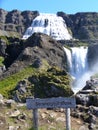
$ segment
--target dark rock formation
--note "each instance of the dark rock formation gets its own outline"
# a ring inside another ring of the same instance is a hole
[[[34,33],[24,44],[24,51],[19,55],[18,60],[18,61],[22,61],[26,63],[24,64],[31,64],[36,63],[34,62],[38,59],[44,59],[48,62],[50,66],[57,66],[63,69],[65,69],[66,58],[65,55],[62,45],[61,45],[55,41],[56,40],[50,39],[52,38],[48,36],[40,33],[36,34],[38,33]]]
[[[72,15],[65,14],[64,12],[58,12],[57,15],[61,16],[65,20],[65,24],[66,23],[74,38],[79,39],[85,40],[86,38],[86,40],[93,39],[98,39],[97,36],[98,38],[98,13],[94,12],[88,13],[79,13]],[[1,31],[5,31],[8,32],[8,36],[9,35],[9,31],[12,32],[17,33],[17,31],[20,35],[21,36],[23,35],[27,28],[28,27],[30,26],[34,18],[39,15],[39,12],[37,11],[23,11],[13,10],[8,12],[2,9],[0,9],[0,29]],[[5,32],[2,32],[2,35],[5,35]]]
[[[91,44],[88,48],[88,59],[89,67],[90,69],[95,66],[96,66],[96,65],[98,62],[98,43],[93,43],[95,44]]]
[[[87,40],[92,39],[98,39],[97,36],[98,38],[98,19],[97,21],[98,17],[98,13],[94,12],[88,13],[77,13],[74,15],[68,15],[63,12],[60,12],[56,13],[60,16],[62,16],[65,21],[67,25],[71,30],[74,38],[80,39],[84,40],[82,39],[89,39]]]
[[[5,61],[4,59],[4,63],[7,69],[13,62],[14,62],[22,51],[24,47],[22,46],[24,46],[24,42],[21,40],[17,38],[10,38],[12,37],[8,38],[8,39],[10,43],[9,45],[6,45],[6,51],[5,49],[6,54]]]
[[[2,9],[0,9],[0,30],[10,32],[8,31],[13,32],[17,32],[21,35],[19,36],[22,36],[27,28],[27,27],[31,25],[33,19],[39,14],[38,11],[24,11],[22,12],[17,10],[13,10],[8,12]],[[4,35],[3,33],[2,35]]]
[[[2,57],[6,56],[6,47],[7,49],[6,41],[2,39],[0,39],[0,56],[4,56]]]
[[[91,79],[87,81],[85,87],[76,94],[76,97],[77,109],[74,109],[76,110],[72,112],[72,115],[78,118],[81,118],[84,122],[88,124],[88,126],[89,130],[97,130],[98,124],[97,119],[98,121],[98,78],[92,78],[91,76]]]
[[[9,59],[13,60],[14,57],[15,61],[12,64],[8,69],[8,70],[4,75],[3,73],[3,77],[5,75],[6,76],[17,72],[23,68],[28,66],[31,65],[35,66],[40,67],[40,64],[41,66],[43,60],[44,60],[51,66],[58,66],[60,68],[65,70],[66,68],[66,56],[64,51],[62,45],[57,42],[50,37],[46,35],[40,33],[36,33],[34,34],[28,39],[27,40],[27,41],[23,43],[25,44],[22,44],[23,46],[16,44],[11,44],[8,48],[7,47],[8,51],[7,53],[10,54],[10,58]]]
[[[90,80],[86,81],[86,83],[85,87],[76,94],[77,103],[80,104],[88,106],[98,106],[98,94],[97,96],[98,90],[98,79],[96,78],[97,79],[93,79],[91,78]]]

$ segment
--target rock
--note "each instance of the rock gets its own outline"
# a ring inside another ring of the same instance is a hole
[[[0,100],[3,100],[3,97],[0,93]]]
[[[77,108],[77,112],[76,110],[73,114],[73,116],[78,114],[76,113],[80,113],[80,117],[78,118],[82,117],[83,120],[88,123],[88,126],[89,130],[95,130],[97,126],[98,109],[97,106],[98,108],[98,97],[97,93],[98,85],[98,80],[97,78],[93,79],[95,78],[91,78],[90,80],[86,82],[86,86],[80,91],[76,94]]]
[[[98,106],[98,96],[97,94],[98,90],[97,92],[98,88],[98,79],[91,79],[87,81],[85,87],[76,94],[76,98],[77,104],[80,104],[88,106],[93,105],[94,106]]]
[[[35,60],[33,64],[34,67],[36,68],[40,68],[42,64],[41,58],[40,60],[39,58]]]
[[[26,119],[26,115],[27,114],[23,113],[18,116],[18,120],[23,121],[27,120]]]
[[[23,80],[19,82],[18,83],[15,88],[14,91],[15,91],[13,96],[13,100],[15,100],[17,102],[23,102],[24,103],[26,99],[25,94],[27,94],[28,93],[27,88],[27,81],[25,80]]]
[[[6,51],[7,45],[5,44],[7,44],[5,40],[4,39],[0,39],[0,56],[6,56]]]
[[[21,93],[25,93],[26,91],[27,84],[25,80],[21,81],[20,81],[16,87],[16,91],[17,90]]]
[[[85,105],[89,105],[90,103],[90,99],[89,95],[85,94],[82,94],[80,93],[76,95],[76,100],[77,104]]]
[[[3,129],[6,123],[6,120],[3,114],[1,115],[0,113],[0,128]],[[0,111],[1,111],[1,110],[0,109]]]
[[[17,130],[21,127],[18,126],[9,126],[8,130]]]
[[[86,40],[93,39],[97,39],[98,35],[98,24],[96,19],[98,18],[98,13],[94,12],[90,13],[77,13],[73,15],[72,14],[70,15],[71,14],[66,14],[63,12],[57,12],[57,15],[63,17],[63,18],[65,21],[65,22],[70,30],[70,31],[73,35],[75,39],[83,39],[81,40],[86,39]],[[39,12],[37,11],[22,11],[22,12],[18,10],[14,10],[10,11],[9,12],[2,9],[0,9],[0,25],[1,23],[0,29],[2,30],[3,34],[4,35],[6,34],[3,31],[4,29],[9,35],[11,34],[7,31],[11,31],[15,33],[16,32],[22,36],[26,29],[31,25],[32,21],[35,17],[39,15]]]
[[[93,114],[98,117],[98,107],[92,106],[90,106],[89,109],[89,111]]]
[[[20,111],[16,109],[17,110],[12,111],[10,115],[10,117],[13,117],[14,118],[19,116],[20,115]]]
[[[1,78],[3,78],[15,73],[28,66],[29,65],[37,65],[35,66],[40,67],[43,63],[45,67],[45,65],[52,66],[57,66],[63,70],[66,70],[66,63],[67,61],[65,53],[61,44],[54,40],[50,37],[46,35],[39,33],[35,33],[29,38],[28,38],[24,44],[24,49],[21,51],[23,52],[19,51],[18,50],[19,54],[20,55],[16,55],[17,59],[12,63],[6,72],[2,74],[2,77],[0,77]],[[14,50],[10,52],[12,53],[13,51],[13,57],[14,55],[14,51]],[[17,50],[16,48],[16,50],[15,53]],[[14,58],[9,58],[12,59]],[[46,61],[46,65],[45,63]],[[13,45],[14,47],[14,44]],[[16,47],[17,49],[17,46]]]
[[[72,116],[76,118],[81,118],[81,114],[82,116],[81,112],[74,112],[73,111]]]
[[[65,122],[65,118],[63,117],[60,117],[56,118],[56,120],[57,122],[62,121],[60,122]]]
[[[70,15],[70,14],[68,15],[63,12],[58,12],[57,14],[60,16],[62,16],[66,23],[69,28],[71,29],[72,33],[76,39],[83,39],[81,40],[86,39],[97,39],[98,34],[97,30],[98,24],[96,20],[97,17],[98,19],[98,13],[94,12],[90,13],[89,12],[83,13],[84,12],[78,13],[77,13],[74,15]]]
[[[92,123],[91,124],[90,123],[88,127],[90,130],[94,130],[95,126],[96,125]]]
[[[0,75],[2,75],[5,70],[6,72],[6,69],[4,65],[2,66],[0,66]]]
[[[80,127],[79,130],[90,130],[88,128],[83,125],[83,126]]]
[[[4,100],[2,95],[0,93],[0,105],[2,106],[4,104]]]
[[[0,9],[0,23],[3,23],[4,24],[6,20],[6,16],[8,12],[2,9]],[[1,28],[5,26],[0,26],[0,29],[4,29],[5,28]]]
[[[48,115],[52,118],[55,118],[57,115],[57,113],[51,113]]]
[[[89,116],[88,121],[90,123],[96,124],[96,117],[92,114],[90,112]]]
[[[45,119],[47,115],[44,113],[41,114],[42,119]]]
[[[10,108],[14,105],[15,105],[15,101],[11,99],[7,100],[5,100],[5,105]]]
[[[0,28],[2,31],[3,32],[2,35],[6,35],[5,34],[3,31],[4,29],[7,33],[7,34],[11,36],[11,33],[10,35],[9,31],[14,33],[14,35],[16,31],[21,37],[22,35],[25,31],[27,28],[27,27],[31,25],[32,21],[39,13],[38,11],[22,11],[22,12],[18,10],[13,10],[8,12],[2,9],[0,9],[0,26],[1,24]]]
[[[95,65],[96,67],[96,61],[98,54],[98,50],[97,52],[98,48],[98,44],[96,43],[89,45],[88,50],[88,61],[90,69],[92,69],[93,66],[93,69]]]

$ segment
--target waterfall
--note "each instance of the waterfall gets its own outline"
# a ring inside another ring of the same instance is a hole
[[[71,50],[67,49],[68,48],[63,47],[65,52],[66,52],[67,59],[69,71],[70,71],[70,68],[72,68],[72,59]]]
[[[78,79],[79,78],[86,72],[87,72],[88,68],[87,56],[88,48],[86,47],[73,47],[72,49],[71,47],[72,53],[72,66],[70,67],[70,71],[71,75]]]
[[[36,32],[40,32],[46,34],[50,36],[54,39],[59,40],[68,40],[72,39],[72,37],[69,33],[67,29],[66,23],[65,22],[62,17],[58,16],[54,14],[41,14],[35,18],[32,23],[30,27],[28,27],[24,35],[23,34],[23,39],[27,39],[29,37],[34,33]]]
[[[87,58],[88,47],[73,47],[72,46],[71,51],[65,48],[64,49],[66,53],[68,62],[69,64],[69,73],[70,73],[73,78],[74,76],[75,81],[74,79],[74,84],[72,84],[73,91],[76,92],[82,88],[82,86],[83,88],[87,79],[88,81],[89,76],[87,76],[88,69],[88,65]]]

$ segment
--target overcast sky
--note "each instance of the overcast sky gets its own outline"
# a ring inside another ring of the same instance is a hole
[[[74,14],[78,12],[98,12],[98,0],[0,0],[0,8],[2,8],[8,11],[10,11],[14,9],[17,9],[22,11],[25,10],[29,10],[34,11],[36,10],[40,12],[41,13],[56,13],[60,11],[62,11],[68,14]]]

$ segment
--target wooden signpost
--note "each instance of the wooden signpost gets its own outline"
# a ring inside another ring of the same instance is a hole
[[[43,99],[35,98],[30,98],[26,99],[26,104],[28,109],[33,109],[33,122],[35,130],[38,130],[38,109],[43,108],[66,108],[66,130],[71,130],[70,119],[70,108],[74,108],[76,107],[76,103],[75,98],[70,98],[59,97],[55,98],[47,98]]]

